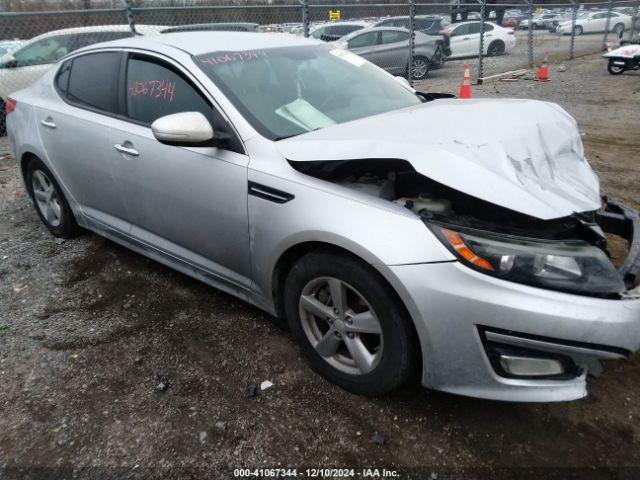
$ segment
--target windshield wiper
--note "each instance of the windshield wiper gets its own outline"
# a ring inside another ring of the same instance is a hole
[[[272,141],[277,141],[286,139],[300,135],[301,133],[295,133],[297,134],[293,134],[284,136],[277,137]],[[306,133],[307,132],[302,132],[302,133]]]
[[[277,137],[272,141],[277,141],[286,139],[301,135],[307,133],[313,132],[319,130],[324,127],[318,127],[316,128],[315,128],[306,132],[302,132],[284,136],[278,137]]]

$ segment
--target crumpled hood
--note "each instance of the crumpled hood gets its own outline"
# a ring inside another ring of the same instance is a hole
[[[284,157],[291,161],[316,161],[362,159],[403,159],[411,163],[416,171],[433,180],[470,195],[540,219],[560,218],[573,213],[598,209],[601,204],[598,179],[584,158],[582,142],[574,119],[558,105],[541,101],[510,99],[491,99],[471,100],[443,99],[326,128],[276,142],[278,148]]]

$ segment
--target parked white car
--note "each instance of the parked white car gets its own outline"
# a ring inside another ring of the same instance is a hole
[[[126,25],[109,25],[72,28],[52,31],[33,38],[17,49],[4,55],[0,60],[0,97],[5,101],[10,93],[26,88],[45,73],[61,58],[67,54],[85,46],[100,42],[119,39],[131,36],[130,26]],[[140,34],[156,33],[164,27],[143,25],[136,25],[136,31]]]
[[[26,42],[19,40],[0,40],[0,57],[7,53],[9,53],[15,50]]]
[[[328,42],[332,42],[338,40],[343,37],[356,31],[366,28],[369,24],[368,22],[356,21],[350,22],[346,21],[344,22],[332,22],[318,25],[310,30],[310,37]]]
[[[472,21],[453,24],[446,29],[450,37],[451,58],[469,57],[478,55],[480,46],[480,30],[481,26],[480,22]],[[484,47],[484,55],[494,56],[503,54],[513,49],[516,44],[516,38],[513,29],[501,27],[495,24],[489,22],[485,24]]]
[[[582,12],[577,15],[576,23],[574,29],[576,35],[580,35],[584,33],[590,33],[605,32],[607,21],[609,14],[607,11],[597,11],[595,12]],[[632,27],[632,17],[627,15],[615,12],[610,12],[609,31],[619,34]],[[572,22],[570,20],[559,23],[556,32],[562,34],[571,34]]]

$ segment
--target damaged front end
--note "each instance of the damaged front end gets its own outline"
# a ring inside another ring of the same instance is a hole
[[[429,179],[416,172],[407,161],[375,159],[369,160],[302,162],[290,162],[295,168],[303,173],[398,204],[415,213],[460,262],[479,272],[509,281],[574,294],[613,299],[638,297],[640,262],[640,221],[636,211],[603,197],[601,210],[576,213],[560,218],[542,220],[468,195]],[[608,235],[621,238],[628,243],[628,254],[625,259],[613,258],[608,249]],[[620,266],[616,270],[614,261]]]
[[[640,219],[637,212],[603,197],[601,209],[544,220],[475,198],[427,178],[417,172],[405,160],[377,160],[290,162],[298,171],[362,193],[386,200],[413,212],[466,268],[509,283],[476,282],[466,275],[449,277],[445,265],[436,266],[434,271],[443,271],[441,281],[433,280],[429,288],[415,291],[416,298],[432,298],[434,289],[447,298],[441,314],[431,300],[425,306],[426,315],[439,319],[443,326],[430,324],[428,349],[447,358],[454,354],[456,361],[469,357],[464,374],[449,372],[450,364],[430,357],[423,384],[434,388],[472,396],[519,401],[566,400],[585,396],[586,372],[598,376],[602,370],[600,360],[627,358],[635,348],[637,326],[608,325],[604,319],[610,316],[615,319],[615,309],[624,310],[624,319],[637,325],[638,305],[628,311],[622,304],[640,298]],[[509,284],[536,287],[539,294],[524,294]],[[463,348],[459,345],[474,345],[474,337],[480,340],[481,349]],[[417,275],[410,273],[405,281],[410,284]],[[600,335],[607,330],[616,333],[608,337]],[[403,267],[396,267],[396,273],[404,275]],[[620,340],[626,335],[633,337],[627,342]],[[552,303],[545,298],[555,292]],[[588,321],[585,308],[594,319]],[[490,365],[489,375],[483,361]],[[572,295],[557,297],[558,292]]]
[[[600,196],[599,181],[584,157],[582,143],[574,120],[557,105],[526,101],[459,103],[438,99],[415,109],[334,126],[277,143],[280,151],[294,169],[302,173],[386,201],[414,213],[458,261],[387,266],[415,304],[413,314],[423,349],[423,385],[436,389],[478,397],[516,401],[555,401],[575,399],[586,395],[586,373],[599,374],[601,359],[625,358],[640,347],[640,218],[635,210]],[[484,120],[489,114],[501,119],[500,128]]]

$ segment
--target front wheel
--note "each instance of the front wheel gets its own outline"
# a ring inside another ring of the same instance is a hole
[[[626,67],[624,66],[616,65],[613,60],[609,61],[609,62],[607,66],[607,71],[612,75],[619,75],[623,73],[626,69]]]
[[[347,390],[360,395],[379,395],[394,390],[406,382],[415,372],[419,359],[417,343],[410,319],[396,297],[378,273],[366,264],[348,255],[328,252],[318,252],[306,255],[295,264],[285,282],[284,303],[287,320],[293,334],[300,344],[304,353],[316,371]]]
[[[413,80],[422,80],[427,77],[429,70],[429,60],[424,57],[420,56],[416,56],[413,60],[413,65],[411,71],[411,75]]]
[[[579,26],[575,26],[573,31],[575,36],[578,36],[583,34],[583,29],[582,27],[578,25]]]

